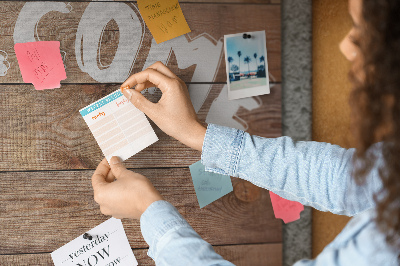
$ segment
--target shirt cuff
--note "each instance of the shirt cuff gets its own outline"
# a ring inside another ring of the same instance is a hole
[[[245,132],[237,129],[212,124],[208,124],[206,133],[203,144],[202,150],[201,161],[204,166],[206,171],[213,172],[224,175],[237,176],[237,170],[242,149],[243,149],[243,141]]]
[[[173,205],[166,201],[161,200],[152,203],[145,211],[140,218],[140,225],[142,234],[146,242],[149,246],[149,250],[147,254],[154,260],[156,256],[157,252],[157,245],[162,237],[168,232],[172,230],[176,230],[177,228],[190,226]]]

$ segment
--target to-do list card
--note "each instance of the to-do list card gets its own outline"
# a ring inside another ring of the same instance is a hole
[[[93,265],[100,266],[125,265],[135,266],[138,265],[137,261],[133,253],[125,233],[121,220],[113,218],[109,219],[86,233],[91,237],[85,238],[81,235],[70,242],[50,254],[55,265],[56,266],[89,266]]]
[[[158,138],[151,126],[144,113],[139,110],[118,90],[80,110],[80,112],[100,147],[108,162],[112,156],[117,156],[125,160],[147,147],[156,142]]]

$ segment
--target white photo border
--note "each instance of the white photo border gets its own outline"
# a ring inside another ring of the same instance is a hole
[[[261,95],[270,94],[269,76],[268,67],[267,53],[266,44],[266,39],[265,30],[263,31],[257,31],[240,33],[227,35],[224,35],[224,51],[225,55],[226,73],[227,77],[228,95],[228,99],[231,100],[239,99],[249,97]],[[265,65],[266,82],[266,86],[262,86],[242,89],[235,91],[231,91],[230,87],[229,74],[229,67],[227,50],[226,39],[232,37],[243,36],[244,33],[252,35],[257,34],[261,34],[262,36],[261,40],[263,43],[265,57],[264,61]]]

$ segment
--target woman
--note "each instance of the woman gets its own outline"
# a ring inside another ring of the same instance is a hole
[[[400,245],[400,150],[400,76],[395,74],[400,73],[400,22],[397,18],[400,13],[400,2],[395,0],[350,0],[349,9],[354,25],[340,45],[341,51],[352,64],[351,76],[354,86],[352,97],[354,128],[357,141],[357,149],[344,149],[327,143],[307,142],[294,142],[288,137],[269,139],[249,135],[243,131],[210,124],[205,128],[200,124],[189,98],[185,84],[165,66],[158,62],[144,71],[131,76],[121,87],[125,96],[159,126],[163,131],[191,148],[202,151],[202,163],[206,166],[206,170],[246,179],[256,185],[267,189],[287,199],[297,201],[321,210],[354,217],[332,243],[331,242],[315,260],[301,260],[294,265],[398,265]],[[150,246],[148,255],[154,259],[157,265],[232,265],[215,252],[188,224],[172,205],[165,201],[146,177],[126,169],[117,158],[113,156],[110,165],[103,159],[92,177],[95,199],[100,205],[102,213],[119,218],[140,219],[143,237]],[[163,94],[158,104],[149,102],[139,91],[152,86],[160,88]]]

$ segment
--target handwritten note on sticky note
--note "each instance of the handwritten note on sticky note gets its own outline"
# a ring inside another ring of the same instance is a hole
[[[189,166],[195,190],[198,201],[201,208],[209,204],[227,194],[233,191],[232,183],[230,177],[231,176],[227,176],[218,174],[205,171],[205,167],[201,163],[201,160]]]
[[[290,201],[283,198],[270,191],[270,196],[274,212],[276,218],[280,218],[281,219],[286,223],[292,222],[296,220],[300,219],[300,213],[304,210],[304,206],[301,203],[293,201]]]
[[[15,52],[23,79],[24,83],[31,83],[34,85],[36,90],[60,88],[60,81],[66,79],[66,74],[60,51],[60,42],[56,41],[37,41],[39,42],[17,43],[14,46]]]
[[[91,240],[83,238],[84,233],[70,242],[55,251],[51,253],[52,260],[56,266],[97,265],[97,266],[114,265],[138,265],[137,261],[133,253],[125,233],[122,223],[119,219],[111,218],[87,232],[92,238]]]
[[[158,139],[149,122],[143,112],[138,109],[118,90],[80,110],[80,112],[108,161],[114,156],[118,156],[123,160],[127,159],[157,141]]]
[[[191,31],[188,25],[180,7],[178,0],[138,0],[137,2],[139,10],[146,24],[153,36],[157,44],[171,39],[187,33]]]

